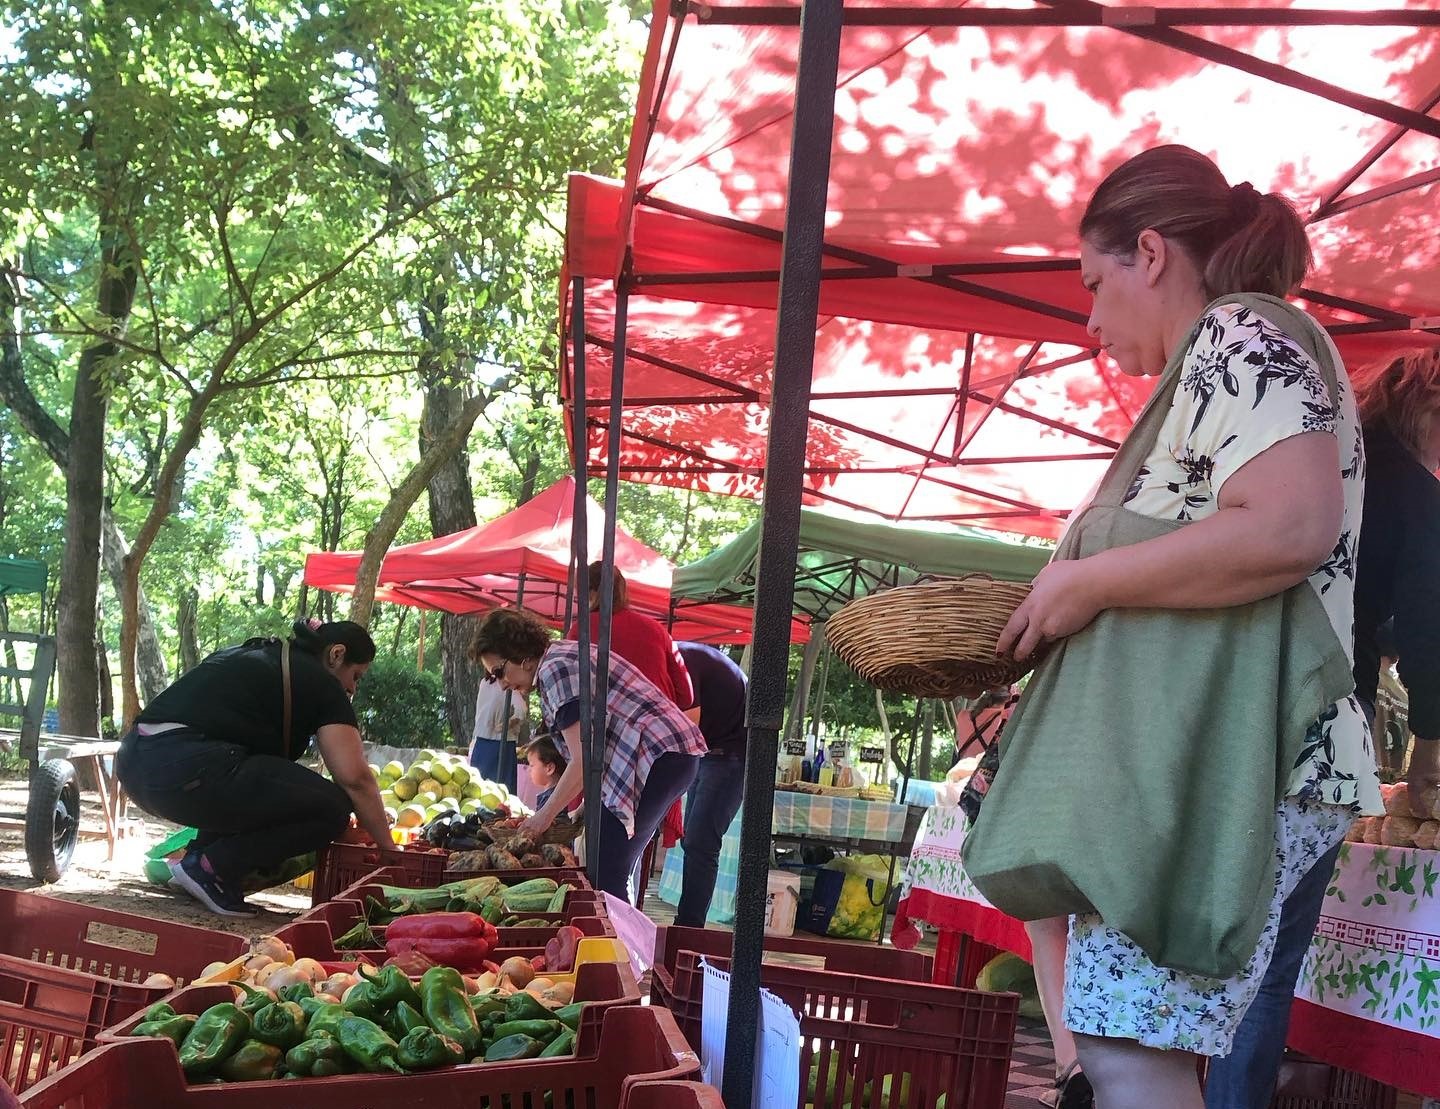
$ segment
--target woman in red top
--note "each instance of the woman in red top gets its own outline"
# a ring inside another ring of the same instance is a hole
[[[612,651],[633,665],[681,709],[690,709],[694,703],[694,693],[690,677],[677,646],[664,626],[654,619],[631,609],[628,604],[628,587],[623,575],[617,567],[613,572],[613,603],[610,646]],[[601,577],[602,564],[597,561],[588,566],[588,601],[591,641],[598,639]],[[668,849],[683,836],[682,804],[678,799],[666,815],[661,831],[662,845]],[[579,632],[577,620],[568,628],[566,639],[578,639]]]
[[[614,569],[613,608],[610,649],[628,661],[683,710],[693,705],[693,691],[689,675],[677,647],[664,626],[654,619],[629,608],[627,583],[620,570]],[[591,643],[595,641],[599,633],[601,562],[589,564],[588,573]],[[566,634],[567,639],[579,639],[578,621],[572,623]]]

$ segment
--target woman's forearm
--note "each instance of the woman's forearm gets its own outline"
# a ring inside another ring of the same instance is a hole
[[[1167,535],[1128,546],[1108,549],[1081,561],[1100,609],[1127,607],[1190,609],[1224,607],[1249,603],[1281,592],[1306,579],[1324,559],[1329,549],[1316,558],[1317,543],[1297,536],[1292,528],[1267,522],[1251,508],[1227,508]]]

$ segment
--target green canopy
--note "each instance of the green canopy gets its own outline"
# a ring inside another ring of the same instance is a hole
[[[909,583],[922,575],[957,576],[981,572],[1005,581],[1029,581],[1050,558],[1049,547],[1007,541],[968,529],[935,530],[838,518],[812,509],[802,509],[794,610],[823,621],[853,598],[880,588]],[[756,522],[724,547],[695,562],[675,569],[671,596],[698,601],[752,602],[761,526]]]
[[[43,593],[46,585],[47,571],[45,564],[35,561],[6,557],[0,559],[0,596],[34,593]]]

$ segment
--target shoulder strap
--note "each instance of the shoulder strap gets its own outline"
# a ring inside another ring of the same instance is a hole
[[[283,694],[283,720],[282,743],[286,758],[290,756],[292,720],[292,688],[290,655],[291,651],[291,641],[286,637],[281,644],[281,663]]]

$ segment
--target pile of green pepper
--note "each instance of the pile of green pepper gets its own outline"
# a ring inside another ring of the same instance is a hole
[[[360,968],[361,980],[340,1003],[315,994],[306,986],[288,986],[280,1000],[269,992],[242,986],[241,1001],[214,1005],[201,1014],[178,1014],[164,1001],[149,1008],[131,1035],[164,1037],[176,1044],[182,1069],[190,1082],[239,1082],[283,1078],[321,1077],[350,1073],[412,1073],[452,1065],[571,1055],[583,1005],[578,1003],[551,1011],[529,994],[490,992],[467,997],[462,975],[448,967],[431,967],[417,984],[394,965],[375,970]]]

